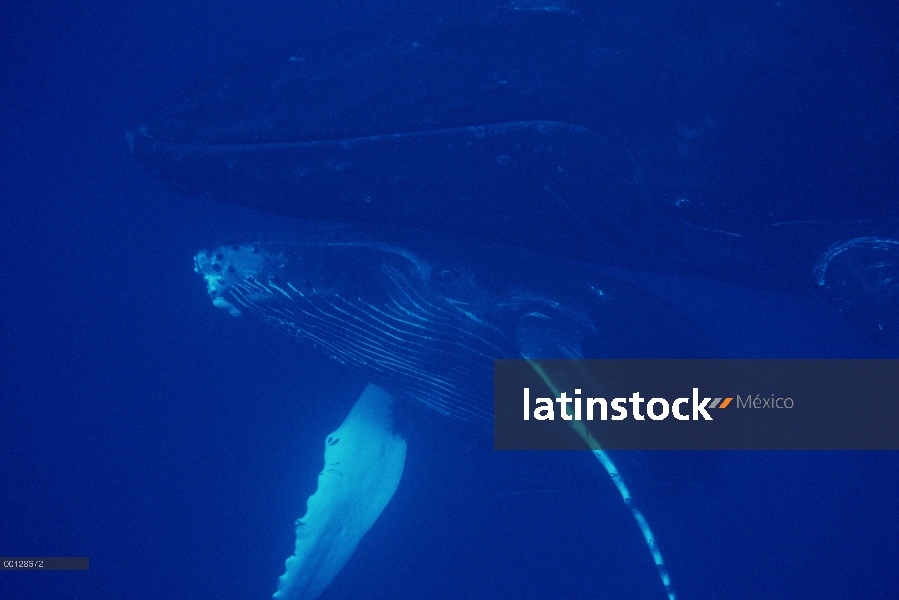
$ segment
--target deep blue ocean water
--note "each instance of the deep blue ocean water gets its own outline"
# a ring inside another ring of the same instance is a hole
[[[260,46],[285,44],[336,26],[364,25],[388,13],[429,10],[424,4],[361,4],[343,1],[291,5],[280,2],[83,3],[61,8],[54,3],[5,2],[0,10],[0,274],[0,370],[0,556],[90,556],[89,572],[0,572],[0,599],[269,598],[293,545],[293,527],[321,469],[323,438],[341,422],[365,380],[255,322],[213,308],[191,261],[198,249],[268,233],[290,233],[291,220],[199,198],[179,196],[143,173],[129,156],[124,134],[200,72]],[[664,598],[654,567],[632,518],[604,474],[580,483],[472,447],[438,428],[424,426],[412,434],[405,475],[394,498],[324,598]],[[899,580],[894,558],[899,543],[899,455],[893,452],[646,452],[618,457],[664,552],[679,597],[687,599],[824,598],[896,598]],[[758,132],[743,164],[747,174],[771,167],[774,192],[801,190],[808,179],[821,185],[802,202],[832,194],[872,194],[896,202],[895,156],[874,150],[896,146],[899,30],[895,7],[883,13],[842,3],[783,1],[747,8],[689,1],[613,6],[617,29],[608,46],[640,47],[660,65],[679,60],[663,54],[669,48],[690,51],[680,36],[701,34],[708,21],[725,40],[721,55],[755,46],[771,65],[813,45],[835,57],[796,74],[800,84],[822,92],[797,103],[761,102],[757,89],[747,97],[741,127]],[[780,357],[857,356],[886,353],[821,301],[680,280],[670,297],[731,355]],[[804,179],[782,165],[791,146],[765,129],[772,119],[788,129],[795,120],[781,105],[825,119],[796,147],[810,149],[789,168],[821,171]],[[722,189],[775,206],[778,195],[756,189],[758,177],[739,176],[732,156],[723,171],[707,175]],[[686,91],[655,103],[676,103],[689,126],[710,125],[703,97]],[[706,92],[727,80],[726,74],[709,72]],[[647,285],[672,286],[672,274]]]

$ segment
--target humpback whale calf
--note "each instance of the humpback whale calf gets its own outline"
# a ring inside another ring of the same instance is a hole
[[[297,552],[288,561],[275,598],[314,598],[329,584],[390,499],[402,473],[405,450],[401,428],[393,419],[395,402],[425,407],[467,430],[470,438],[486,446],[492,439],[493,360],[497,358],[529,358],[711,356],[716,350],[676,311],[607,276],[580,267],[494,245],[484,249],[403,231],[393,242],[382,230],[376,240],[353,226],[325,228],[317,226],[296,241],[226,245],[197,253],[194,270],[204,277],[212,303],[236,316],[250,314],[308,346],[313,346],[368,377],[377,387],[369,388],[339,430],[329,436],[318,491],[310,498],[307,514],[297,522]],[[653,534],[610,457],[597,446],[592,453],[612,479],[644,534],[669,599],[675,597],[665,564]],[[328,466],[337,464],[344,475],[334,478]]]
[[[405,453],[402,425],[393,418],[411,406],[427,407],[427,415],[454,425],[475,442],[488,446],[492,427],[493,358],[660,357],[713,357],[729,353],[687,314],[697,292],[666,283],[656,292],[631,274],[635,288],[587,264],[560,261],[495,244],[483,246],[407,231],[378,230],[377,238],[357,226],[326,227],[316,224],[292,240],[226,245],[196,253],[194,270],[204,277],[212,303],[236,316],[251,315],[307,345],[364,374],[373,383],[342,426],[326,440],[325,466],[305,516],[297,522],[297,549],[279,583],[277,598],[314,598],[330,583],[392,496],[401,475]],[[670,599],[675,595],[657,543],[612,460],[600,450],[593,453],[611,477],[641,528]],[[763,334],[764,344],[757,355],[790,354]],[[730,357],[753,353],[736,340],[728,339]],[[659,300],[653,293],[669,295],[684,311]],[[820,322],[829,335],[840,332],[828,322]]]
[[[195,271],[203,275],[214,304],[236,316],[246,313],[360,371],[399,398],[419,402],[450,418],[487,429],[492,428],[492,408],[482,398],[492,395],[494,358],[574,358],[590,356],[616,358],[708,357],[716,355],[715,347],[679,311],[609,276],[569,263],[500,245],[480,245],[412,231],[377,229],[377,239],[355,225],[315,226],[299,231],[298,241],[240,244],[199,252],[195,258]]]

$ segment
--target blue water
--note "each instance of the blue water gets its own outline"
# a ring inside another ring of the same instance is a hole
[[[0,556],[90,556],[89,572],[0,572],[0,599],[269,598],[293,545],[293,521],[301,515],[321,465],[324,436],[335,428],[366,381],[259,324],[212,308],[191,257],[202,247],[290,229],[292,221],[200,198],[182,198],[142,172],[129,156],[123,133],[207,67],[261,46],[288,43],[334,25],[367,25],[386,13],[423,10],[422,4],[235,2],[81,3],[61,8],[54,3],[7,2],[0,9],[0,282]],[[473,448],[437,427],[424,426],[413,433],[404,478],[393,500],[324,598],[664,598],[654,566],[631,516],[604,474],[581,483]],[[621,466],[660,542],[679,596],[686,599],[803,598],[895,598],[899,582],[894,556],[899,542],[899,455],[893,452],[693,453],[622,454]],[[767,2],[762,20],[701,2],[611,6],[618,36],[609,46],[638,47],[659,66],[678,62],[664,50],[690,51],[690,41],[712,22],[721,56],[758,47],[760,69],[813,48],[827,59],[796,71],[796,85],[762,103],[763,74],[741,73],[741,82],[756,82],[741,127],[758,132],[739,171],[732,156],[707,175],[720,192],[759,198],[765,208],[815,180],[817,188],[800,196],[812,213],[816,197],[859,194],[858,204],[871,208],[873,195],[890,207],[897,197],[895,156],[875,151],[897,142],[896,84],[899,38],[895,8],[883,14],[839,2]],[[708,286],[720,301],[682,291],[672,298],[735,356],[867,356],[883,351],[822,301]],[[677,98],[654,98],[661,106],[676,102],[693,127],[707,122],[703,101],[685,87]],[[820,127],[768,140],[770,121],[788,129],[804,111],[816,111]],[[709,72],[705,91],[731,82],[723,72]],[[773,189],[758,190],[757,170],[769,168]],[[670,286],[672,279],[655,279],[648,286]]]

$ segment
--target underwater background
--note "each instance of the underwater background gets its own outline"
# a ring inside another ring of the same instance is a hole
[[[0,556],[89,556],[89,572],[0,572],[0,599],[269,598],[294,543],[293,522],[302,514],[322,463],[323,438],[337,427],[367,381],[263,325],[214,309],[191,262],[198,249],[266,234],[290,235],[291,220],[197,197],[182,197],[143,173],[129,154],[124,133],[209,67],[259,48],[402,16],[452,10],[452,3],[260,2],[53,3],[8,1],[0,7],[0,344]],[[424,425],[411,435],[405,473],[398,492],[323,598],[664,598],[655,568],[630,514],[604,473],[579,481],[475,448],[439,427]],[[894,452],[619,452],[620,467],[655,532],[680,599],[895,598],[899,580],[894,558],[899,542],[899,455]],[[814,70],[783,68],[816,92],[810,109],[820,120],[809,137],[786,144],[759,134],[743,165],[747,173],[772,172],[772,190],[755,189],[763,175],[742,179],[710,170],[703,184],[769,205],[804,202],[803,214],[816,213],[815,199],[842,193],[847,203],[892,206],[897,195],[899,23],[896,6],[878,11],[841,2],[784,2],[759,3],[655,2],[602,5],[616,17],[607,52],[628,51],[658,60],[646,69],[703,59],[693,42],[717,35],[731,43],[715,47],[722,54],[756,49],[770,65],[813,47],[825,57]],[[824,300],[736,288],[670,273],[647,283],[705,329],[724,355],[751,357],[890,357],[892,351],[860,332]],[[658,104],[678,107],[659,146],[687,144],[726,117],[708,113],[703,96],[684,94]],[[778,113],[759,78],[752,94],[726,93],[745,102],[738,127],[751,131],[791,127],[796,115]],[[709,78],[698,90],[718,90],[728,74],[692,66]],[[544,9],[551,3],[523,2],[513,7]],[[641,61],[629,62],[639,85]],[[611,113],[626,113],[626,100]],[[800,147],[803,160],[788,159]]]

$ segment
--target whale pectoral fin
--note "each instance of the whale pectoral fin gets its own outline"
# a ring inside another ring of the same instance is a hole
[[[625,504],[631,512],[642,534],[654,561],[661,581],[670,600],[677,600],[668,570],[651,527],[633,497],[618,469],[612,459],[581,421],[573,419],[567,423],[580,437],[607,473],[618,490]],[[554,377],[547,372],[542,361],[528,356],[523,356],[548,387],[554,396],[558,397],[564,386],[560,387]],[[595,389],[599,389],[599,383],[591,380],[589,375],[576,361],[569,365],[571,369],[567,375],[576,374],[574,380],[589,384]]]
[[[308,499],[306,514],[296,522],[296,546],[294,555],[287,559],[285,572],[279,579],[278,589],[273,598],[291,600],[318,598],[346,563],[362,538],[375,522],[394,494],[402,475],[406,454],[406,441],[393,430],[392,413],[393,397],[377,386],[368,385],[340,427],[327,437],[325,444],[325,466],[318,479],[317,491]]]

